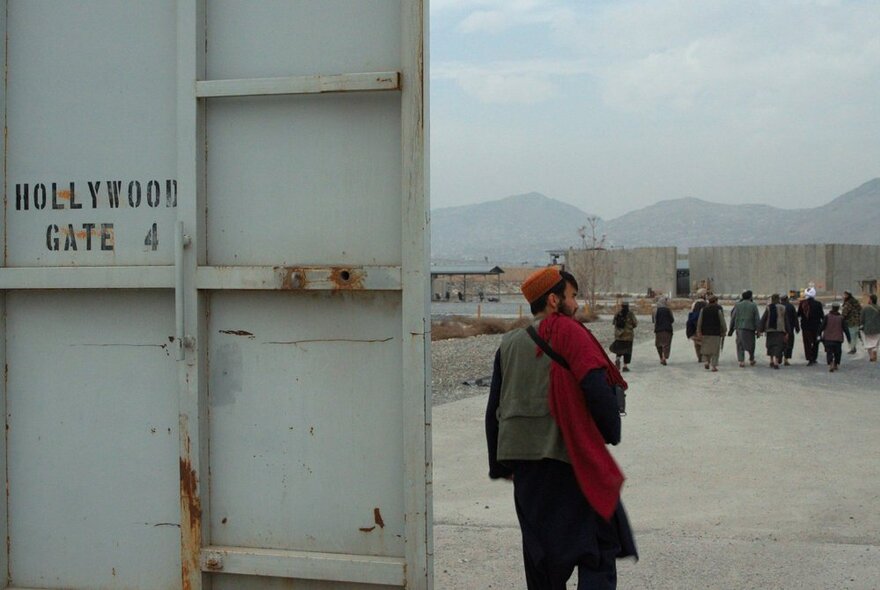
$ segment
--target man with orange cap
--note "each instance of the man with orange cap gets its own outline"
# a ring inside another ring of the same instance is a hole
[[[533,314],[532,330],[518,329],[505,334],[496,356],[485,420],[489,461],[489,476],[493,479],[507,478],[513,480],[515,506],[521,529],[526,582],[528,590],[563,590],[574,569],[578,568],[578,590],[617,588],[616,558],[637,556],[634,539],[619,495],[624,477],[605,445],[620,442],[621,423],[615,387],[627,388],[623,378],[591,332],[573,318],[577,308],[577,282],[571,274],[549,267],[531,273],[521,288]]]

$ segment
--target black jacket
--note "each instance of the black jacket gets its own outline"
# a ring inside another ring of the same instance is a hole
[[[658,307],[655,311],[652,318],[655,324],[654,329],[654,333],[665,332],[673,332],[674,315],[668,307]]]
[[[794,305],[789,302],[784,304],[785,308],[785,312],[789,333],[800,332],[800,329],[798,325],[797,315],[797,311],[794,306]]]
[[[801,329],[805,331],[814,332],[818,332],[824,315],[823,304],[813,298],[809,298],[801,300],[798,307],[797,314],[801,321]]]
[[[718,304],[708,304],[701,312],[702,319],[701,326],[701,333],[706,336],[711,335],[722,336],[721,321],[720,315],[724,312]]]

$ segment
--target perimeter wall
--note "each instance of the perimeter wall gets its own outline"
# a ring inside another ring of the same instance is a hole
[[[867,279],[880,279],[880,246],[874,245],[861,245],[833,244],[826,246],[829,250],[828,257],[833,272],[828,282],[828,290],[841,295],[844,290],[848,290],[855,294],[860,293],[860,281]]]
[[[691,247],[688,252],[691,286],[697,285],[702,279],[711,282],[713,292],[723,295],[736,295],[749,288],[757,295],[786,292],[791,289],[800,290],[812,283],[820,295],[841,295],[844,289],[860,293],[859,280],[880,277],[880,246],[833,244],[806,244],[802,245]]]
[[[677,251],[675,247],[654,247],[628,249],[594,250],[570,249],[566,256],[566,266],[578,280],[582,293],[587,293],[591,284],[595,282],[595,292],[603,294],[622,294],[645,295],[649,288],[658,294],[675,294],[676,272],[676,257]]]

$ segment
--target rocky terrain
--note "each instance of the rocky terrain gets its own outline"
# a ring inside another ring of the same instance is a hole
[[[468,338],[433,341],[431,350],[432,365],[433,404],[438,405],[470,397],[487,394],[488,390],[488,383],[491,376],[495,353],[501,341],[502,335],[482,335]],[[613,327],[609,319],[604,318],[587,325],[605,348],[613,342]],[[636,330],[636,342],[653,341],[653,327],[649,316],[638,316],[639,324]],[[686,313],[676,312],[676,327],[681,326],[681,334],[677,333],[676,337],[684,337],[683,327]],[[465,384],[485,377],[485,385]]]

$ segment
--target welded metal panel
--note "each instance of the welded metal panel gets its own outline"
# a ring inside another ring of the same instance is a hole
[[[171,0],[147,2],[121,2],[117,0],[64,1],[32,0],[8,2],[7,53],[7,237],[7,266],[75,266],[171,264],[171,228],[176,216],[177,187],[174,152],[175,136],[175,3]]]
[[[209,386],[210,414],[212,512],[211,516],[212,544],[218,545],[387,556],[403,555],[402,395],[400,390],[401,346],[399,294],[344,293],[290,294],[259,294],[231,293],[212,296],[209,332],[211,376]]]
[[[213,265],[300,264],[399,264],[401,259],[401,193],[400,95],[384,93],[372,94],[210,99],[207,108],[209,212],[208,217],[208,263]]]
[[[177,430],[177,381],[168,338],[172,331],[170,295],[161,293],[15,292],[7,294],[7,384],[9,552],[12,586],[36,588],[172,588],[179,584]]]
[[[211,0],[207,6],[207,75],[209,79],[256,78],[401,70],[401,39],[402,21],[401,0],[265,0],[246,2],[238,0]]]

